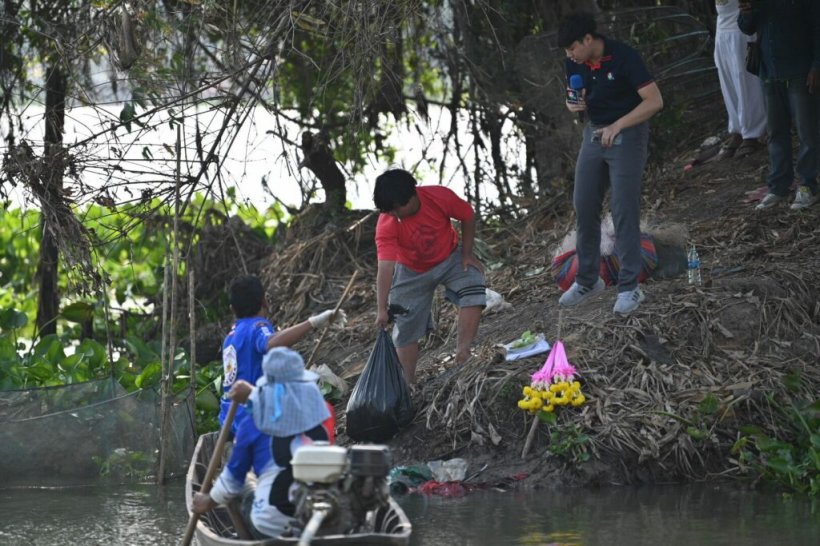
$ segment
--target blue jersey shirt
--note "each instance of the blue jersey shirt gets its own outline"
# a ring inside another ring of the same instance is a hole
[[[224,340],[222,349],[223,361],[223,394],[227,394],[233,384],[240,379],[253,384],[262,376],[262,359],[267,350],[268,339],[275,333],[276,329],[269,320],[256,316],[238,319]],[[232,428],[232,432],[236,433],[239,426],[248,414],[244,406],[239,406]],[[231,402],[223,395],[219,419],[221,425],[227,415]]]
[[[565,60],[567,84],[574,73],[582,76],[586,93],[587,114],[594,125],[603,126],[611,124],[631,111],[641,103],[642,99],[637,91],[654,81],[638,52],[624,43],[604,37],[604,52],[598,63],[577,63],[568,58]]]

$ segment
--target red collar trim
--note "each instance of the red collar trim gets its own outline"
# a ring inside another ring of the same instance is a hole
[[[612,61],[612,55],[605,55],[600,58],[597,63],[592,63],[588,61],[584,63],[592,70],[599,70],[603,62]]]

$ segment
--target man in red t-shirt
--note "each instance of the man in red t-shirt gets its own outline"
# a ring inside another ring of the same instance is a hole
[[[388,300],[407,309],[408,313],[395,317],[393,339],[408,383],[415,384],[415,371],[419,353],[419,339],[433,329],[431,309],[434,292],[439,285],[445,285],[447,298],[459,305],[456,358],[457,364],[466,361],[470,355],[470,346],[477,332],[481,314],[486,302],[483,266],[473,255],[475,220],[473,208],[450,189],[442,186],[418,186],[416,181],[408,171],[396,169],[386,171],[375,180],[374,203],[381,212],[376,228],[377,264],[377,327],[388,327]],[[451,219],[460,220],[462,228],[462,247],[458,246],[458,237]]]

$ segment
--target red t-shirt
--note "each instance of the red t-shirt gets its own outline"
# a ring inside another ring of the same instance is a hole
[[[385,213],[380,214],[376,229],[377,256],[379,260],[395,261],[417,272],[427,271],[445,260],[458,245],[458,236],[452,224],[451,218],[464,222],[473,218],[474,213],[470,204],[456,195],[451,189],[441,186],[425,186],[415,188],[420,202],[420,207],[417,213],[400,221],[393,216]]]

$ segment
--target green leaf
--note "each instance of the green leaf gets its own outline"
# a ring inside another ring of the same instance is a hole
[[[714,395],[710,393],[705,396],[703,400],[699,403],[698,408],[699,412],[705,415],[712,415],[718,410],[719,406],[719,400]]]
[[[770,468],[778,473],[783,474],[791,474],[796,472],[796,469],[790,461],[784,458],[777,457],[773,457],[766,460],[766,466]]]
[[[28,323],[28,319],[27,315],[13,308],[10,308],[0,311],[0,328],[5,329],[18,329],[24,327]]]
[[[759,426],[751,425],[745,425],[740,427],[741,433],[747,436],[765,436],[764,431]]]
[[[708,431],[706,431],[695,427],[689,426],[691,427],[687,427],[686,432],[693,438],[697,440],[703,440],[709,437]]]
[[[61,310],[60,315],[68,321],[78,323],[85,323],[93,319],[94,313],[94,308],[91,304],[84,302],[75,302],[66,306]]]
[[[555,425],[557,421],[557,415],[554,413],[546,412],[542,411],[538,411],[536,414],[540,420],[542,422],[546,423],[550,425]]]
[[[145,388],[157,384],[161,376],[161,365],[159,362],[155,362],[145,367],[135,380],[135,385],[139,388]]]
[[[799,391],[802,385],[802,380],[799,374],[795,373],[790,373],[783,378],[783,383],[786,388],[791,392],[795,392]]]
[[[196,396],[196,408],[204,410],[214,412],[218,411],[220,407],[220,402],[218,397],[209,389],[205,389],[198,392]]]

